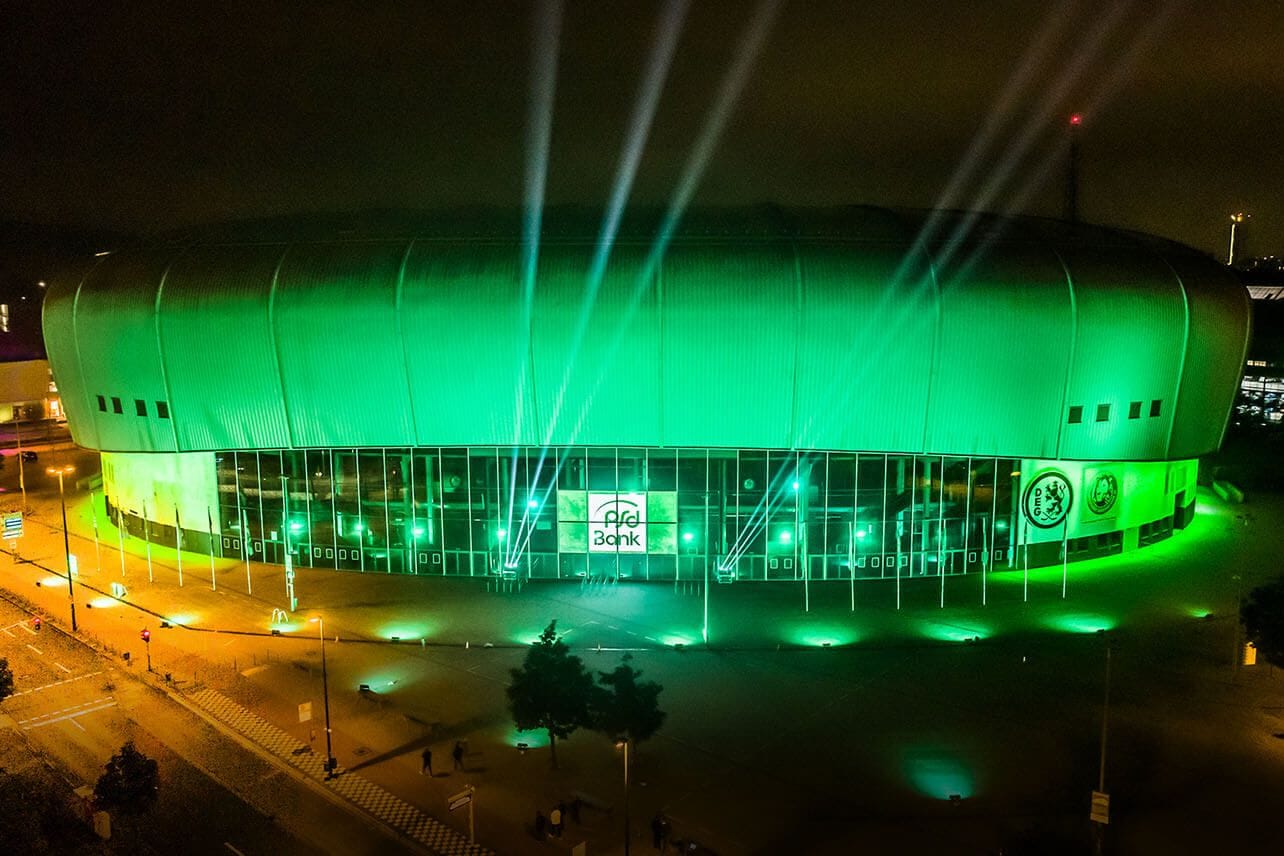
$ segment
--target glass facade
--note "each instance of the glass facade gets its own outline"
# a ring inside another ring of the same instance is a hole
[[[474,447],[442,448],[327,449],[215,453],[221,554],[283,564],[288,551],[292,564],[378,573],[640,580],[828,580],[957,574],[1016,567],[1012,539],[1018,512],[1020,461],[1002,458],[719,449]]]

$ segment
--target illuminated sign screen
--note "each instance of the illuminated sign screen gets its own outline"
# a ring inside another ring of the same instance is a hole
[[[588,542],[589,552],[630,553],[647,553],[647,496],[642,493],[590,493],[588,495]]]
[[[677,493],[673,491],[593,492],[560,490],[557,495],[558,547],[561,552],[574,553],[677,554]]]

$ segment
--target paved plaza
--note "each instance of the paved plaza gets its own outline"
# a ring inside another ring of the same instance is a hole
[[[623,850],[622,759],[607,739],[581,731],[559,748],[561,769],[551,770],[543,735],[514,731],[502,692],[527,643],[553,618],[591,670],[609,670],[628,649],[647,676],[664,684],[665,727],[635,754],[630,809],[635,852],[650,852],[649,822],[658,810],[671,817],[675,834],[723,854],[890,852],[1078,852],[1088,839],[1087,796],[1097,783],[1106,643],[1111,646],[1113,674],[1106,784],[1113,797],[1108,843],[1113,852],[1180,852],[1254,841],[1271,831],[1273,808],[1284,807],[1283,685],[1266,667],[1232,668],[1237,593],[1278,569],[1274,551],[1262,534],[1284,525],[1284,504],[1266,495],[1232,508],[1203,493],[1193,526],[1173,539],[1124,557],[1050,568],[945,579],[928,578],[902,581],[896,609],[896,581],[810,584],[755,584],[702,587],[544,583],[503,591],[485,581],[299,570],[299,610],[287,616],[282,568],[241,563],[214,559],[215,591],[209,557],[184,553],[181,589],[175,552],[152,545],[150,583],[145,543],[126,538],[123,576],[118,533],[102,515],[102,496],[78,491],[69,498],[81,634],[140,668],[145,653],[137,631],[148,625],[155,668],[198,701],[216,699],[258,722],[292,747],[316,750],[321,706],[320,650],[311,616],[324,615],[336,756],[345,770],[415,816],[465,834],[466,812],[447,812],[446,797],[474,784],[479,844],[499,853],[567,852],[582,839],[592,854]],[[35,475],[20,563],[4,560],[0,580],[43,610],[48,621],[68,623],[57,496]],[[578,793],[589,803],[560,839],[537,843],[529,832],[533,816]],[[466,741],[465,770],[450,770],[450,751],[456,740]],[[438,760],[433,778],[419,774],[425,746]],[[297,705],[312,701],[315,719],[300,724]],[[122,601],[109,597],[113,581],[128,589]]]

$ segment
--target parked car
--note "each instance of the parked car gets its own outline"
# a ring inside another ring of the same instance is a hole
[[[34,451],[27,450],[21,453],[23,462],[34,462],[38,460],[38,454]]]

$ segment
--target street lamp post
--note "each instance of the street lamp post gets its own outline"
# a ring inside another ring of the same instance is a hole
[[[1110,696],[1111,666],[1112,653],[1110,640],[1105,631],[1101,631],[1105,642],[1105,684],[1102,715],[1099,768],[1098,793],[1105,795],[1105,776]],[[1104,840],[1104,821],[1095,824],[1094,836],[1095,852],[1100,856],[1103,850]]]
[[[1241,212],[1236,212],[1230,216],[1231,223],[1227,265],[1230,266],[1234,264],[1237,227],[1252,215]]]
[[[330,713],[328,698],[328,678],[323,617],[318,616],[308,620],[318,622],[319,635],[321,646],[323,674],[323,702],[324,708],[327,758],[325,764],[326,780],[333,778],[333,771],[338,765],[333,755],[331,734]]]
[[[57,476],[59,485],[65,558],[66,562],[68,591],[71,617],[72,631],[77,632],[77,623],[74,596],[74,591],[67,522],[64,486],[64,476],[73,473],[76,469],[71,465],[66,465],[62,467],[50,467],[46,469],[47,474]]]
[[[629,856],[630,852],[631,836],[629,802],[630,785],[629,754],[629,737],[626,735],[617,742],[617,746],[621,746],[623,750],[624,786],[624,856]]]

